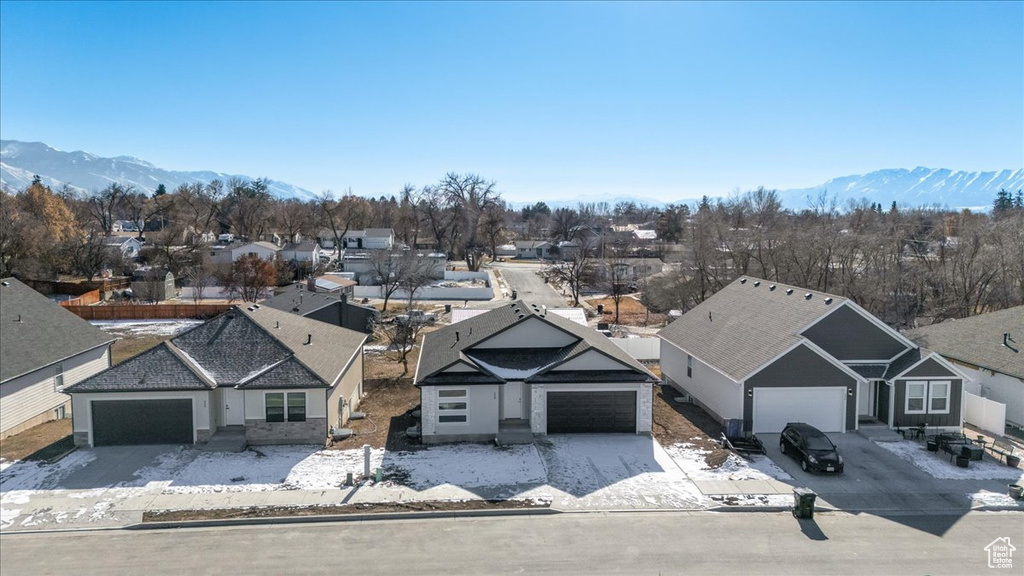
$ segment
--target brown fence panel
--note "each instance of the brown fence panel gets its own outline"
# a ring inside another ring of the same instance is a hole
[[[100,291],[97,289],[83,294],[76,298],[59,302],[60,305],[64,307],[77,306],[87,306],[98,303],[100,300]]]
[[[136,320],[159,319],[207,319],[218,315],[232,308],[232,304],[182,304],[160,305],[120,304],[105,306],[92,306],[72,305],[64,306],[71,312],[86,320]]]

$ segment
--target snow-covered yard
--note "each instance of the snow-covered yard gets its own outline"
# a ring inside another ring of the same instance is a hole
[[[908,461],[935,478],[944,479],[969,480],[1010,480],[1019,483],[1024,479],[1024,470],[1009,467],[992,459],[986,455],[982,461],[971,461],[968,468],[961,468],[950,462],[948,458],[942,453],[929,452],[924,444],[912,441],[900,441],[896,442],[875,442],[878,446]]]
[[[760,455],[752,455],[749,461],[735,454],[730,454],[725,462],[719,468],[709,468],[705,462],[704,456],[709,452],[688,443],[679,443],[667,447],[666,450],[688,477],[694,480],[792,480],[791,476],[766,456]]]
[[[134,320],[112,321],[92,321],[91,324],[108,333],[124,337],[155,336],[175,336],[204,322],[200,320],[188,320],[178,319],[176,320]]]

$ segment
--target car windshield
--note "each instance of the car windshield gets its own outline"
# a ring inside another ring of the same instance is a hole
[[[834,446],[826,436],[810,436],[805,438],[805,444],[807,449],[812,450],[833,450]]]

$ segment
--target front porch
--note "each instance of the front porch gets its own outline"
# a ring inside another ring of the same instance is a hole
[[[510,419],[499,420],[499,427],[496,439],[497,444],[501,446],[521,444],[529,444],[534,441],[534,437],[529,420],[525,419]]]
[[[208,441],[197,448],[200,450],[210,452],[240,452],[244,451],[248,444],[246,437],[245,426],[224,426],[218,428]]]

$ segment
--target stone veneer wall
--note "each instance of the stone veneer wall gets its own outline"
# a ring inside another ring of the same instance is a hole
[[[248,443],[253,445],[280,444],[324,444],[327,437],[327,418],[308,418],[303,422],[279,422],[269,423],[262,419],[254,420],[247,419],[245,424],[246,428],[246,439]]]
[[[89,437],[88,432],[74,432],[73,437],[73,442],[76,447],[89,447]]]
[[[430,386],[425,386],[420,388],[421,396],[421,437],[434,435],[436,430],[437,414],[437,404],[438,392],[436,387]]]
[[[653,385],[650,383],[643,383],[638,391],[639,417],[637,424],[637,433],[650,433],[652,430],[653,406]]]
[[[210,429],[196,429],[196,442],[205,442],[209,441],[212,435]]]
[[[531,414],[530,416],[531,430],[534,434],[546,434],[547,425],[546,424],[546,392],[544,385],[536,384],[530,385],[531,391]]]

